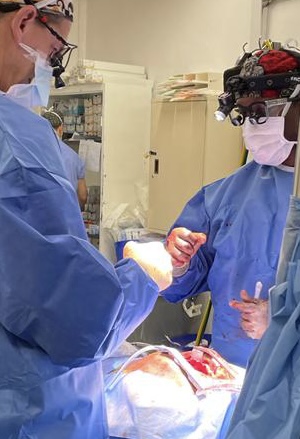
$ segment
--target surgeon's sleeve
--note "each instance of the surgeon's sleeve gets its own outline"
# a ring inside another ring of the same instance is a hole
[[[123,300],[119,313],[111,330],[108,338],[106,339],[101,351],[106,356],[127,338],[134,330],[147,316],[152,311],[158,296],[158,288],[148,275],[140,267],[133,259],[123,259],[116,265],[115,270],[122,288],[125,300]]]
[[[177,302],[187,297],[209,290],[207,282],[210,267],[213,261],[213,251],[211,247],[210,230],[210,219],[206,211],[205,200],[206,191],[204,187],[186,205],[178,218],[169,231],[175,228],[180,227],[184,227],[193,232],[198,232],[205,233],[208,237],[207,241],[198,251],[196,255],[192,258],[188,269],[182,276],[174,277],[172,285],[163,292],[163,297],[167,300],[173,302]]]
[[[55,363],[69,365],[80,365],[92,360],[97,355],[104,356],[119,343],[127,337],[152,309],[157,298],[158,290],[157,286],[133,260],[125,260],[114,268],[87,240],[75,193],[65,183],[65,179],[39,168],[27,169],[21,167],[0,175],[0,324],[10,333],[47,353]]]
[[[77,177],[78,179],[82,179],[85,178],[85,164],[82,159],[78,156],[77,157],[77,165],[76,163],[77,171]]]

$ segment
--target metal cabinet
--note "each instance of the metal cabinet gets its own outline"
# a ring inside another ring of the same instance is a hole
[[[151,147],[150,152],[149,198],[149,205],[148,228],[153,231],[160,233],[166,233],[188,200],[203,186],[228,175],[240,166],[243,148],[241,128],[233,127],[229,121],[217,122],[214,118],[214,112],[217,107],[217,96],[205,95],[196,100],[187,101],[167,102],[153,101],[152,107]]]
[[[102,123],[100,165],[99,172],[87,172],[87,185],[100,185],[100,212],[99,225],[100,229],[99,244],[100,251],[113,262],[115,262],[114,242],[110,232],[110,226],[114,209],[123,202],[134,208],[138,202],[137,186],[148,186],[148,163],[145,156],[150,147],[150,133],[152,82],[144,78],[134,76],[134,72],[131,74],[127,65],[127,72],[118,74],[114,71],[112,76],[103,75],[103,84],[86,84],[70,86],[52,92],[50,102],[78,97],[86,98],[96,95],[102,94],[102,110],[100,115]]]

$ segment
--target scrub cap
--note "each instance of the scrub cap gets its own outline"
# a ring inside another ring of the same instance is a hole
[[[62,114],[57,111],[49,110],[48,110],[43,113],[42,114],[43,117],[49,121],[54,129],[56,129],[60,127],[63,123],[63,118]]]
[[[68,0],[0,0],[0,4],[4,5],[12,9],[10,10],[18,9],[13,7],[21,6],[33,4],[37,9],[56,14],[61,14],[65,16],[69,20],[73,21],[73,12],[74,10],[72,2]]]
[[[251,56],[246,59],[242,66],[239,76],[243,78],[254,77],[266,75],[270,75],[283,73],[296,71],[299,75],[300,64],[299,59],[290,52],[283,49],[277,50],[270,49],[272,50],[261,50],[254,52]],[[280,97],[289,97],[294,89],[294,88],[284,88],[280,90],[263,90],[260,92],[255,92],[255,96],[260,96],[272,99]]]

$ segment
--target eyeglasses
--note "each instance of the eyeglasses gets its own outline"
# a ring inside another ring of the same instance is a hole
[[[282,113],[288,101],[288,98],[282,98],[278,99],[274,99],[263,101],[252,102],[249,106],[237,105],[232,109],[229,115],[231,121],[233,125],[238,126],[242,125],[247,117],[252,124],[263,124],[267,121],[269,117],[273,117],[282,115]]]
[[[42,25],[46,27],[49,32],[63,45],[63,47],[60,51],[50,55],[50,65],[55,68],[55,63],[59,60],[63,69],[65,70],[69,62],[73,50],[77,48],[77,45],[68,42],[56,31],[47,23],[47,16],[39,13],[37,17],[37,19]],[[64,64],[62,63],[63,59],[64,58],[65,58],[65,60]]]
[[[55,78],[55,88],[62,88],[65,84],[61,77],[62,73],[64,73],[67,66],[69,62],[73,50],[78,47],[74,44],[68,43],[64,38],[47,23],[47,17],[48,11],[43,13],[38,10],[38,14],[36,18],[41,25],[45,26],[48,31],[64,46],[59,52],[52,53],[49,58],[49,63],[53,70],[53,75]],[[63,57],[66,57],[64,64],[63,61]]]

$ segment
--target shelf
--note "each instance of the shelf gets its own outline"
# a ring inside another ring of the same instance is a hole
[[[103,84],[101,83],[91,83],[87,84],[81,84],[66,86],[62,88],[58,89],[51,89],[51,94],[50,92],[51,97],[58,97],[72,95],[83,95],[88,94],[86,95],[94,94],[92,93],[98,94],[103,92]]]

